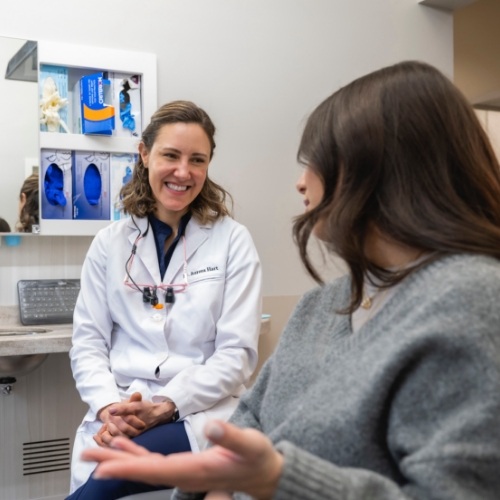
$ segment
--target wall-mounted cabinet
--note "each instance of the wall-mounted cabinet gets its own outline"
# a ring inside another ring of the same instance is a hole
[[[96,231],[122,216],[119,209],[119,188],[129,179],[133,169],[143,127],[148,123],[157,106],[156,56],[152,54],[38,41],[38,86],[39,90],[40,148],[39,180],[40,184],[40,235],[94,235]]]

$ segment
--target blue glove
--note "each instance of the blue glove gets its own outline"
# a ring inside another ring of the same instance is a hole
[[[87,168],[85,172],[83,182],[85,195],[89,204],[93,206],[98,204],[101,196],[102,186],[102,182],[101,175],[96,165],[92,163]]]
[[[56,164],[52,162],[47,169],[44,179],[44,184],[45,194],[49,203],[56,206],[66,206],[67,201],[64,195],[64,174],[60,167]]]

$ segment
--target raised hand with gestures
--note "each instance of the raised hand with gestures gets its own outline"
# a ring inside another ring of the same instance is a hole
[[[208,422],[205,428],[205,433],[214,446],[200,453],[179,453],[167,456],[150,452],[127,439],[118,436],[112,440],[110,448],[98,448],[85,450],[82,455],[83,460],[94,461],[99,463],[94,473],[94,479],[118,479],[122,478],[154,484],[174,485],[186,491],[196,492],[211,491],[238,491],[247,493],[257,499],[270,498],[278,485],[283,465],[283,456],[275,450],[270,440],[262,433],[254,429],[241,429],[231,424],[216,420]]]

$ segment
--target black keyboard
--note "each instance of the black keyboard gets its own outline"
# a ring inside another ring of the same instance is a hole
[[[18,292],[21,324],[26,325],[53,324],[72,323],[73,319],[73,313],[80,288],[80,279],[45,280],[20,280],[18,283]]]

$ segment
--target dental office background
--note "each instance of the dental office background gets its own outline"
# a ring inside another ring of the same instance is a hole
[[[233,194],[235,218],[249,228],[262,260],[264,283],[264,312],[271,315],[271,331],[261,337],[262,362],[273,349],[286,320],[300,296],[314,285],[303,269],[291,236],[292,218],[305,209],[294,187],[301,169],[296,160],[296,152],[305,119],[318,103],[341,86],[369,71],[406,59],[419,59],[434,65],[456,81],[470,96],[479,97],[500,89],[500,68],[493,75],[484,73],[483,67],[499,57],[492,49],[499,46],[500,35],[494,34],[500,18],[499,0],[426,0],[446,6],[468,6],[458,10],[429,8],[417,0],[149,0],[70,1],[66,0],[18,0],[5,5],[0,20],[0,35],[33,40],[45,40],[106,48],[154,53],[157,57],[158,105],[177,99],[191,100],[206,109],[217,127],[215,155],[210,167],[210,176]],[[16,283],[22,279],[79,278],[82,263],[92,238],[88,236],[44,236],[26,236],[18,247],[0,246],[0,307],[17,304]],[[43,376],[43,370],[60,370],[62,384],[73,384],[67,354],[52,354],[37,371],[25,377]],[[495,112],[479,111],[486,128],[500,130],[500,122]],[[16,109],[1,109],[1,119],[16,122]],[[32,130],[36,141],[38,124],[34,109],[33,123],[24,123],[20,130]],[[332,277],[343,272],[341,262],[328,262]],[[478,13],[478,20],[468,32],[464,26],[466,9],[470,20]],[[464,40],[453,39],[454,17],[456,30],[460,25],[466,34]],[[8,176],[9,162],[0,161],[1,176]],[[486,40],[484,23],[496,23]],[[74,400],[66,403],[81,409],[76,391]],[[456,57],[459,52],[464,56],[458,63]]]

